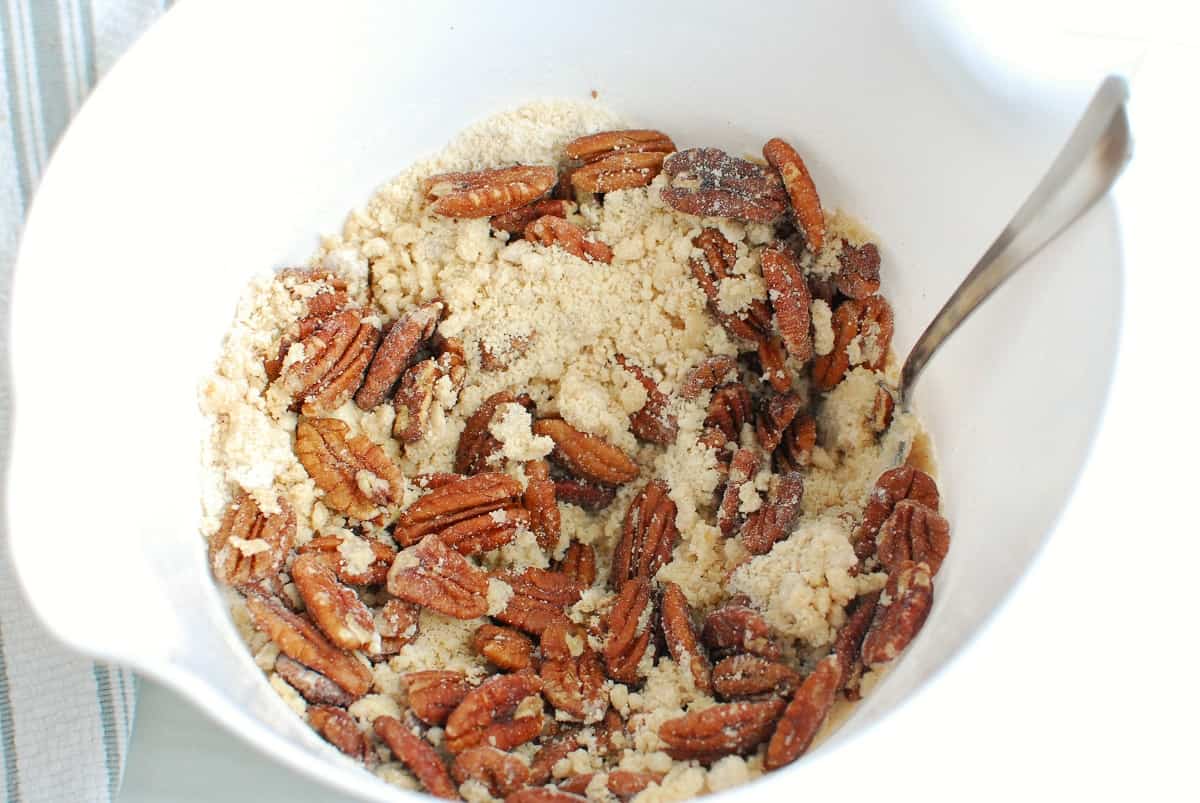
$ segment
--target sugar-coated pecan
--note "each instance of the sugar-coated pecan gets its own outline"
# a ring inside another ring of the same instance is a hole
[[[732,535],[739,522],[743,491],[748,483],[752,483],[759,468],[759,460],[755,452],[749,449],[737,449],[731,458],[728,474],[717,512],[717,526],[725,537]]]
[[[790,390],[792,383],[792,376],[787,366],[784,341],[780,336],[763,337],[758,341],[757,354],[762,377],[777,393],[785,393]]]
[[[834,653],[819,661],[811,674],[800,684],[784,711],[769,741],[764,761],[764,768],[773,770],[795,761],[807,750],[820,727],[824,723],[835,700],[842,671],[840,657]]]
[[[423,438],[429,423],[437,396],[437,384],[443,375],[436,359],[425,359],[405,370],[393,397],[394,416],[392,431],[394,437],[403,443],[415,443]]]
[[[590,545],[575,541],[570,544],[558,569],[587,589],[593,585],[597,577],[596,556],[595,549]]]
[[[813,357],[811,309],[812,298],[798,261],[786,244],[776,243],[762,250],[761,266],[764,280],[769,290],[777,326],[790,356],[802,365]]]
[[[545,742],[534,755],[531,761],[529,782],[530,786],[540,786],[548,783],[551,779],[555,765],[573,751],[581,746],[577,733],[570,733]]]
[[[516,535],[519,529],[529,527],[531,518],[529,511],[525,508],[518,505],[511,505],[454,522],[438,532],[438,537],[451,548],[463,555],[473,555],[497,549],[510,542]]]
[[[872,243],[855,246],[843,240],[838,259],[840,267],[836,279],[837,289],[845,296],[856,299],[863,299],[878,292],[880,285],[880,255],[877,247]]]
[[[537,705],[521,706],[525,698],[536,697],[542,689],[542,681],[531,672],[494,676],[469,692],[457,708],[450,714],[445,727],[445,745],[450,752],[457,753],[482,744],[506,751],[533,739],[540,733],[543,722],[541,700],[537,697]]]
[[[663,170],[670,178],[669,186],[663,189],[661,195],[664,202],[679,211],[700,216],[726,217],[753,222],[770,222],[787,210],[788,198],[779,175],[753,163],[733,157],[716,148],[694,148],[674,153],[664,161]]]
[[[620,485],[635,479],[638,474],[638,466],[619,449],[598,437],[579,431],[561,419],[540,419],[533,424],[534,434],[550,437],[555,445],[551,457],[580,478],[608,485]]]
[[[289,610],[278,600],[253,589],[246,591],[246,605],[255,628],[267,635],[285,655],[331,680],[356,699],[366,693],[372,683],[372,675],[366,667],[352,656],[330,643],[318,629],[307,620]]]
[[[652,578],[670,559],[680,534],[675,522],[677,506],[669,497],[669,488],[664,481],[655,479],[648,483],[631,502],[624,519],[621,535],[613,554],[610,582],[617,591],[627,582],[639,577]]]
[[[341,708],[324,705],[317,705],[308,707],[307,714],[309,722],[322,737],[346,755],[364,762],[368,761],[370,753],[368,745],[352,716]]]
[[[420,606],[403,600],[391,599],[375,615],[376,630],[380,635],[379,656],[395,655],[406,645],[417,637],[419,630]]]
[[[655,381],[642,369],[628,360],[622,355],[617,355],[616,360],[623,368],[634,376],[643,387],[646,393],[646,404],[630,416],[630,427],[635,436],[644,441],[660,444],[673,444],[678,431],[677,417],[668,412],[669,398],[660,391]]]
[[[753,697],[765,694],[789,695],[801,682],[801,676],[796,670],[784,663],[769,660],[750,654],[737,654],[719,661],[713,669],[712,685],[717,694],[726,699]]]
[[[903,651],[922,628],[933,604],[933,590],[932,573],[928,564],[903,561],[889,574],[887,583],[878,603],[872,624],[862,644],[861,655],[863,663],[870,668],[890,662]]]
[[[381,514],[382,509],[398,503],[402,498],[403,479],[398,468],[379,447],[364,435],[349,437],[349,426],[340,420],[320,418],[300,421],[297,427],[295,449],[299,461],[324,494],[321,500],[328,508],[367,521]]]
[[[419,305],[396,321],[381,342],[372,359],[362,384],[355,396],[355,402],[362,410],[370,410],[385,401],[418,350],[433,334],[444,311],[444,304],[435,301]]]
[[[697,689],[706,694],[711,693],[712,687],[711,677],[712,669],[707,657],[698,640],[687,600],[679,586],[674,583],[664,583],[660,603],[661,624],[668,652],[678,665],[689,670]]]
[[[828,391],[841,382],[853,362],[861,364],[874,371],[882,368],[887,359],[894,327],[894,319],[891,307],[881,296],[875,295],[862,299],[847,299],[835,308],[832,323],[835,341],[829,354],[816,356],[812,365],[813,382],[819,390]],[[851,353],[853,347],[857,354]]]
[[[821,203],[809,173],[802,159],[791,145],[779,138],[773,138],[764,145],[763,154],[768,163],[779,172],[788,195],[797,221],[805,236],[811,251],[815,252],[820,250],[824,241],[825,223]]]
[[[320,415],[334,410],[351,397],[359,387],[379,341],[380,333],[374,325],[363,321],[360,310],[348,309],[319,320],[312,332],[298,341],[303,349],[303,358],[283,366],[276,382],[296,403],[305,415]]]
[[[511,167],[476,171],[440,174],[424,179],[422,189],[427,199],[433,201],[432,210],[437,214],[449,217],[466,218],[489,217],[499,215],[530,203],[547,192],[557,180],[557,172],[554,167],[516,165]]]
[[[773,463],[776,471],[784,474],[797,472],[810,466],[817,437],[816,420],[810,415],[803,413],[795,417],[784,432],[780,445],[773,453]]]
[[[606,244],[597,240],[587,239],[585,230],[560,217],[545,215],[528,224],[524,232],[525,240],[548,247],[558,246],[568,253],[590,262],[612,263],[613,255],[612,249]]]
[[[875,400],[868,418],[868,427],[879,436],[885,433],[890,426],[893,418],[895,403],[895,399],[890,390],[882,384],[877,388]]]
[[[525,473],[527,481],[523,499],[525,507],[529,510],[529,525],[542,549],[552,552],[558,543],[561,533],[561,515],[557,505],[555,485],[550,476],[549,466],[545,460],[533,460],[525,463]]]
[[[388,575],[388,591],[394,596],[418,604],[445,615],[461,619],[474,619],[487,613],[488,576],[462,556],[448,547],[435,535],[425,536],[417,545],[400,552]]]
[[[480,654],[503,671],[514,672],[533,667],[534,644],[528,636],[511,628],[485,624],[476,630],[472,638],[472,647]]]
[[[497,411],[501,406],[512,403],[522,404],[528,410],[534,406],[528,396],[515,396],[507,391],[501,391],[487,398],[468,418],[459,439],[455,457],[454,470],[461,474],[476,474],[489,470],[491,458],[501,450],[501,444],[489,431],[490,424]]]
[[[431,795],[447,799],[460,799],[457,790],[457,786],[452,780],[445,764],[435,749],[423,738],[414,733],[398,719],[385,715],[375,719],[373,724],[375,732],[387,745],[397,760],[407,766]]]
[[[604,649],[605,668],[609,677],[621,683],[636,684],[640,678],[639,665],[649,646],[653,633],[652,621],[653,605],[650,582],[646,576],[636,576],[623,585],[605,619],[605,625],[607,633]]]
[[[300,693],[309,704],[345,707],[354,702],[354,697],[328,678],[281,653],[276,659],[274,666],[275,672],[286,682]]]
[[[490,223],[492,230],[508,232],[510,235],[523,236],[527,226],[534,221],[545,216],[565,218],[575,210],[575,204],[569,200],[561,199],[544,199],[510,211],[500,215],[492,217]]]
[[[643,772],[618,769],[603,773],[606,789],[621,801],[627,801],[655,783],[660,783],[664,777],[661,773]],[[594,780],[596,773],[587,773],[573,776],[561,782],[558,788],[574,794],[586,795],[587,790]]]
[[[784,440],[784,434],[803,408],[803,401],[796,393],[772,394],[759,409],[755,421],[756,432],[759,444],[767,453],[773,453]]]
[[[600,657],[588,644],[586,631],[580,626],[563,619],[553,623],[544,630],[541,637],[543,660],[538,671],[543,683],[542,693],[546,699],[560,714],[556,719],[565,717],[585,723],[600,722],[608,708],[608,687]]]
[[[782,652],[765,620],[759,612],[750,607],[747,600],[735,597],[709,614],[706,619],[701,634],[701,640],[717,656],[725,656],[733,653],[747,652],[776,662],[781,656]]]
[[[455,756],[451,770],[455,781],[460,784],[472,779],[484,785],[493,796],[503,797],[522,788],[529,782],[529,766],[516,756],[489,746],[478,746],[464,751]]]
[[[664,722],[659,730],[659,736],[666,745],[665,750],[675,760],[695,760],[708,765],[724,756],[733,754],[746,755],[770,736],[774,725],[784,707],[784,701],[778,698],[770,698],[763,701],[719,704]]]
[[[842,672],[839,685],[848,699],[855,700],[860,698],[859,685],[863,669],[861,654],[862,643],[874,617],[875,610],[880,596],[879,591],[857,597],[847,612],[846,619],[838,631],[832,651],[839,656]]]
[[[590,162],[572,171],[571,181],[575,189],[583,192],[602,193],[625,189],[648,186],[662,170],[666,154],[661,152],[653,152],[647,151],[635,152],[626,151],[609,155]]]
[[[315,268],[285,268],[278,272],[276,279],[289,289],[294,297],[305,297],[308,316],[325,317],[349,306],[348,285],[345,279],[330,270]],[[298,290],[301,285],[306,286],[303,291]],[[309,286],[316,284],[315,289]]]
[[[351,565],[345,555],[343,538],[337,535],[323,535],[315,537],[297,549],[298,554],[316,553],[332,567],[339,580],[352,585],[383,585],[386,581],[387,573],[396,555],[396,550],[377,540],[369,538],[362,538],[363,545],[354,546],[355,551],[364,548],[371,550],[373,558],[367,566]]]
[[[209,540],[209,556],[214,576],[221,582],[234,586],[241,586],[263,582],[278,574],[295,537],[296,522],[294,513],[284,497],[278,497],[279,510],[271,514],[264,514],[251,494],[243,492],[226,507],[218,530]]]
[[[616,489],[610,486],[593,483],[575,478],[567,478],[554,480],[556,495],[559,501],[572,504],[590,511],[598,511],[607,507],[615,500]]]
[[[449,716],[459,705],[472,688],[461,672],[445,670],[426,670],[405,674],[401,681],[406,691],[409,707],[420,720],[431,726],[439,726],[444,724]]]
[[[704,390],[710,390],[721,384],[735,372],[737,367],[737,362],[735,358],[729,355],[714,355],[703,360],[689,371],[680,390],[680,396],[686,399],[696,399]]]
[[[589,798],[563,791],[553,786],[546,786],[536,787],[530,786],[512,793],[506,797],[504,803],[586,803]]]
[[[743,424],[751,417],[752,404],[749,392],[741,383],[730,383],[720,387],[713,393],[704,422],[705,430],[715,431],[721,435],[725,442],[738,442]]]
[[[857,556],[864,561],[875,554],[877,537],[882,524],[890,515],[898,502],[907,499],[920,503],[935,511],[939,509],[940,499],[936,483],[928,474],[911,466],[905,465],[887,471],[879,476],[863,511],[862,517],[853,534],[852,540]]]
[[[708,309],[731,335],[745,340],[760,341],[767,337],[771,322],[769,309],[762,299],[755,299],[744,309],[735,314],[727,313],[721,309],[719,282],[730,276],[737,258],[737,248],[717,228],[705,228],[693,240],[693,245],[701,251],[702,256],[689,259],[689,269],[706,296]]]
[[[896,504],[891,513],[881,526],[878,536],[876,553],[881,566],[890,573],[906,560],[926,563],[932,575],[936,575],[949,549],[950,543],[949,522],[934,510],[921,503],[910,500],[901,500]]]
[[[568,157],[590,163],[619,153],[640,153],[644,152],[668,154],[675,151],[675,145],[668,135],[660,131],[639,129],[605,131],[583,136],[569,142],[564,148]]]
[[[373,615],[352,589],[340,583],[332,567],[317,553],[310,552],[296,556],[291,569],[292,579],[309,615],[331,641],[342,649],[353,650],[366,648],[376,637]]]
[[[760,555],[769,552],[774,544],[788,536],[800,515],[805,481],[800,473],[791,472],[773,479],[772,486],[765,503],[760,509],[749,515],[740,532],[743,545],[752,554]]]
[[[532,634],[540,636],[549,625],[566,617],[562,611],[579,601],[584,588],[578,581],[562,572],[549,571],[535,568],[528,568],[520,572],[502,572],[496,576],[512,588],[513,594],[504,609],[494,616],[498,620]]]
[[[518,505],[523,489],[518,481],[502,473],[490,472],[468,477],[463,477],[439,486],[417,500],[405,510],[397,522],[393,534],[398,543],[408,547],[431,533],[439,533],[457,523]]]

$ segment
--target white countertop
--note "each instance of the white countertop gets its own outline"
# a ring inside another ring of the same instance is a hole
[[[1200,341],[1200,260],[1193,233],[1198,224],[1200,118],[1195,110],[1195,82],[1200,73],[1200,40],[1191,8],[1164,10],[1155,4],[1067,3],[1051,20],[1072,47],[1122,69],[1131,78],[1135,158],[1116,191],[1127,242],[1126,338],[1107,420],[1074,500],[1038,562],[997,619],[951,667],[893,716],[911,737],[862,773],[890,790],[887,798],[941,800],[968,794],[972,799],[1035,797],[1173,799],[1194,798],[1195,726],[1200,711],[1191,676],[1198,657],[1191,576],[1196,564],[1200,528],[1189,504],[1195,496],[1198,403],[1200,396],[1193,356]],[[337,796],[273,765],[209,722],[174,693],[144,680],[121,801],[329,801]]]

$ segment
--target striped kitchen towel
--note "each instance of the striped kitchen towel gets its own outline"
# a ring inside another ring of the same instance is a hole
[[[75,656],[52,642],[26,607],[16,584],[6,548],[0,548],[0,800],[15,803],[50,801],[111,801],[117,797],[133,718],[135,694],[134,679],[129,671]],[[24,215],[53,146],[95,82],[141,32],[161,14],[170,0],[0,0],[0,339],[0,436],[0,444],[9,443],[8,322],[12,268]],[[7,455],[0,455],[0,465],[7,466]],[[0,545],[8,537],[0,530]]]

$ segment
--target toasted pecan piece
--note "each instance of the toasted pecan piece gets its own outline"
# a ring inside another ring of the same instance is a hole
[[[622,355],[617,355],[616,360],[622,367],[636,378],[645,390],[647,399],[643,407],[630,415],[630,428],[638,438],[645,441],[664,445],[673,443],[678,431],[677,417],[668,412],[669,398],[661,392],[653,379],[642,369],[628,360]]]
[[[788,198],[779,175],[760,166],[731,156],[717,148],[693,148],[671,154],[663,163],[663,170],[670,178],[669,185],[660,192],[663,201],[678,211],[700,216],[726,217],[752,222],[768,223],[784,213],[788,205]]]
[[[666,745],[665,750],[675,760],[695,760],[708,765],[724,756],[735,754],[746,755],[770,736],[774,725],[785,705],[783,700],[774,697],[763,701],[718,704],[665,722],[659,729],[659,736]]]
[[[558,508],[555,485],[550,476],[549,466],[545,460],[533,460],[525,463],[525,472],[527,480],[523,501],[529,512],[529,526],[534,533],[541,548],[547,551],[553,551],[559,541],[561,533],[561,514]]]
[[[519,504],[523,490],[518,480],[495,471],[468,477],[462,477],[439,486],[417,500],[405,510],[397,522],[393,535],[400,544],[408,546],[417,542],[430,533],[438,533],[457,523]]]
[[[305,415],[314,416],[333,411],[353,395],[361,383],[380,338],[379,330],[373,325],[363,321],[360,310],[348,309],[319,320],[311,332],[301,340],[304,357],[283,367],[276,382],[294,401]],[[307,328],[301,324],[301,333]]]
[[[712,687],[722,698],[750,698],[765,694],[790,694],[801,682],[800,673],[788,665],[749,654],[736,654],[723,659],[712,669]]]
[[[490,462],[493,456],[501,450],[501,444],[489,431],[490,424],[500,406],[516,402],[532,412],[533,402],[527,395],[516,396],[507,391],[501,391],[485,399],[467,419],[456,449],[454,471],[460,474],[478,474],[491,468]]]
[[[418,306],[396,321],[380,344],[371,361],[362,384],[355,396],[355,402],[359,408],[368,411],[385,401],[418,350],[433,334],[444,311],[444,305],[439,302],[430,302]]]
[[[486,624],[476,630],[472,638],[472,645],[474,649],[503,671],[514,672],[531,668],[533,663],[534,644],[528,636],[514,629]]]
[[[373,616],[354,591],[339,582],[333,568],[317,553],[309,552],[296,557],[291,569],[292,579],[307,611],[317,625],[335,645],[346,650],[365,649],[376,637]]]
[[[592,162],[620,153],[651,152],[669,154],[676,150],[675,145],[668,135],[660,131],[641,129],[625,129],[599,132],[577,138],[566,144],[565,151],[568,157],[586,162]]]
[[[544,199],[491,218],[490,224],[493,230],[507,232],[511,235],[522,236],[529,224],[542,217],[549,216],[565,218],[575,210],[575,204],[569,200],[561,199]]]
[[[300,421],[297,427],[295,447],[296,455],[307,472],[324,492],[322,500],[327,507],[362,520],[369,520],[380,514],[382,509],[401,501],[403,480],[399,470],[379,447],[364,435],[349,437],[349,426],[340,420],[320,418]]]
[[[386,582],[387,573],[397,554],[395,549],[377,540],[366,538],[362,539],[373,554],[373,560],[364,568],[355,568],[350,565],[343,552],[343,538],[337,535],[322,535],[315,537],[297,549],[298,554],[318,553],[332,568],[340,581],[353,585],[382,585]]]
[[[445,727],[446,748],[454,754],[481,744],[487,744],[502,750],[508,750],[533,739],[540,733],[543,723],[543,713],[539,694],[542,688],[542,681],[533,673],[518,673],[495,676],[469,692],[457,708],[450,714]],[[522,705],[527,698],[534,698],[537,705]]]
[[[559,478],[554,481],[557,499],[562,502],[573,504],[586,510],[593,511],[601,510],[609,506],[615,499],[616,489],[611,486],[602,485],[575,478]]]
[[[890,574],[876,610],[872,624],[862,644],[861,655],[864,664],[873,668],[891,661],[903,651],[922,628],[933,604],[933,588],[932,573],[928,564],[902,561]]]
[[[586,803],[589,798],[563,791],[555,787],[550,786],[534,787],[530,786],[506,796],[504,803]]]
[[[622,801],[627,801],[648,788],[651,784],[660,783],[664,776],[658,773],[615,769],[605,773],[605,786],[610,793]],[[597,773],[586,773],[568,778],[559,784],[559,789],[576,794],[584,795]]]
[[[696,399],[704,390],[711,390],[724,382],[737,369],[737,362],[734,357],[727,355],[716,355],[704,359],[689,371],[680,390],[680,395],[686,399]]]
[[[415,639],[419,632],[420,606],[404,600],[391,599],[376,613],[375,620],[376,631],[380,634],[379,656],[395,655],[406,645]]]
[[[811,312],[812,298],[798,261],[788,247],[781,243],[775,243],[762,250],[761,261],[762,274],[769,291],[777,325],[788,352],[797,362],[803,364],[813,357],[813,346]]]
[[[409,707],[420,720],[431,726],[442,726],[472,688],[463,673],[449,670],[425,670],[405,674],[401,681],[406,691]]]
[[[489,746],[478,746],[459,753],[455,758],[451,769],[455,781],[461,784],[469,780],[474,780],[484,785],[493,796],[503,797],[523,788],[529,780],[529,766],[517,756]]]
[[[664,481],[656,479],[648,483],[631,502],[624,519],[621,536],[614,550],[610,581],[618,592],[627,582],[636,578],[653,578],[660,568],[669,561],[680,534],[675,522],[677,506],[669,497],[669,488]]]
[[[880,288],[880,255],[877,247],[872,243],[866,243],[860,246],[855,246],[843,240],[841,250],[838,255],[839,269],[836,279],[837,289],[845,296],[856,299],[864,299],[878,292]]]
[[[513,593],[504,609],[495,615],[496,619],[539,637],[549,625],[565,618],[563,610],[579,601],[584,588],[577,580],[559,571],[551,571],[534,568],[528,568],[519,572],[508,571],[499,573],[496,577],[512,587]]]
[[[701,632],[701,641],[717,656],[725,656],[733,653],[746,652],[774,661],[779,660],[782,654],[780,646],[776,643],[770,628],[760,613],[749,606],[748,599],[734,597],[708,615]]]
[[[936,483],[928,474],[911,466],[905,465],[887,471],[880,475],[869,497],[860,521],[853,534],[851,541],[860,560],[866,560],[875,554],[877,537],[882,524],[890,515],[898,502],[909,499],[924,505],[934,511],[939,510],[940,498]]]
[[[720,434],[722,444],[729,442],[737,443],[740,437],[742,427],[751,416],[752,404],[749,392],[741,383],[728,383],[716,389],[713,393],[707,410],[707,414],[703,424],[706,431],[714,431]]]
[[[663,584],[660,606],[661,625],[668,651],[677,664],[688,669],[698,690],[707,694],[712,692],[712,668],[705,653],[699,643],[692,620],[691,610],[680,587],[674,583],[668,582]]]
[[[891,513],[881,526],[878,537],[876,554],[882,567],[891,573],[904,561],[915,561],[928,565],[931,575],[936,575],[949,549],[950,543],[949,524],[947,520],[930,507],[912,500],[902,500],[897,502]]]
[[[837,306],[833,314],[834,346],[828,354],[815,356],[812,365],[812,376],[814,384],[819,390],[826,391],[833,389],[844,377],[851,365],[851,344],[858,341],[861,364],[873,371],[881,370],[886,362],[894,329],[894,318],[891,306],[881,296],[875,295],[862,299],[847,299]]]
[[[525,228],[524,235],[526,240],[548,247],[557,246],[576,257],[591,262],[611,263],[613,256],[612,248],[600,241],[587,239],[584,230],[560,217],[545,215],[533,221]]]
[[[278,574],[295,537],[296,521],[294,513],[284,497],[278,497],[279,512],[264,515],[252,495],[243,492],[226,507],[218,530],[209,540],[209,556],[214,576],[221,582],[234,586],[241,586],[263,582]]]
[[[597,576],[596,556],[595,549],[590,545],[577,542],[571,542],[558,569],[587,589],[593,585]]]
[[[353,717],[341,708],[324,705],[310,706],[306,712],[310,723],[321,736],[345,754],[366,763],[370,757],[369,747]]]
[[[731,275],[737,258],[737,248],[717,228],[706,227],[692,240],[693,245],[701,251],[702,257],[694,257],[689,260],[689,269],[705,294],[709,311],[732,336],[746,340],[759,342],[767,338],[771,322],[769,308],[763,300],[755,299],[744,309],[735,314],[726,313],[721,308],[719,282]]]
[[[825,234],[825,223],[821,203],[804,161],[790,144],[779,138],[773,138],[764,145],[763,154],[768,163],[779,172],[789,197],[793,211],[811,250],[815,252],[821,250]]]
[[[863,670],[861,655],[862,643],[874,617],[875,611],[880,595],[879,591],[859,596],[848,609],[846,618],[838,632],[831,651],[839,656],[842,670],[839,685],[848,699],[855,700],[860,698],[859,684]]]
[[[437,214],[449,217],[467,218],[488,217],[499,215],[530,203],[547,192],[557,180],[557,172],[553,167],[516,165],[511,167],[476,171],[439,174],[425,179],[421,187],[427,199],[433,201],[432,209]]]
[[[437,535],[427,535],[416,545],[400,552],[388,575],[388,590],[392,595],[455,618],[472,619],[486,615],[488,608],[487,596],[489,587],[487,575],[462,556],[445,545]]]
[[[807,750],[820,727],[824,723],[835,700],[842,669],[839,655],[831,654],[819,662],[812,673],[800,684],[784,711],[769,742],[764,760],[764,768],[772,771],[796,760]]]
[[[585,723],[596,723],[603,719],[609,705],[607,682],[599,654],[588,645],[586,630],[561,618],[547,627],[540,636],[543,660],[538,671],[543,683],[542,695],[559,713],[555,719],[568,718]]]
[[[605,668],[609,677],[621,683],[634,684],[640,680],[639,664],[649,646],[653,633],[652,623],[653,600],[651,594],[650,580],[643,575],[631,579],[623,585],[604,621],[607,634],[604,647]]]
[[[328,678],[281,653],[276,659],[274,666],[275,673],[296,690],[309,704],[345,707],[353,703],[355,698]]]
[[[573,473],[586,480],[609,485],[620,485],[635,479],[638,474],[638,466],[619,449],[598,437],[579,431],[561,419],[547,419],[535,421],[533,427],[534,434],[550,437],[556,445],[551,456]]]
[[[748,517],[740,532],[742,543],[749,552],[756,555],[767,554],[775,543],[786,538],[800,516],[804,487],[804,476],[794,471],[775,478],[765,504]]]
[[[407,766],[431,795],[447,799],[460,799],[457,790],[457,786],[451,779],[445,764],[435,749],[424,739],[414,733],[399,720],[393,717],[384,715],[376,718],[373,724],[375,732],[388,746],[395,758]]]
[[[739,523],[743,489],[749,483],[753,482],[759,467],[759,459],[755,452],[749,449],[737,449],[731,458],[728,475],[717,511],[717,527],[725,537],[731,536]]]
[[[648,186],[662,170],[666,154],[661,152],[631,152],[628,151],[609,155],[590,162],[572,171],[571,182],[576,190],[584,192],[599,193]]]

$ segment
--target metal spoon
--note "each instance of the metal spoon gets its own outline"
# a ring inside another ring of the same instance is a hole
[[[902,411],[910,412],[913,387],[932,355],[999,286],[1095,204],[1108,191],[1132,155],[1132,140],[1125,108],[1129,88],[1123,79],[1112,75],[1103,81],[1073,132],[1044,177],[914,344],[903,366],[898,396]]]

